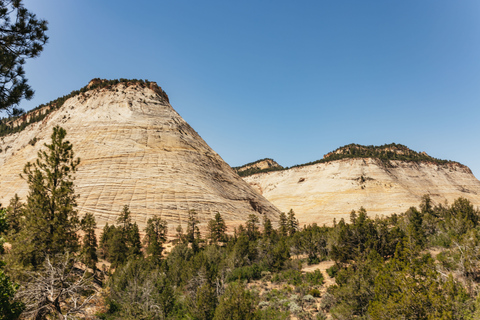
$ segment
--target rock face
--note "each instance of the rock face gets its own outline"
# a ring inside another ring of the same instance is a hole
[[[106,223],[114,223],[124,205],[129,205],[133,218],[143,230],[147,220],[155,214],[168,221],[170,233],[174,233],[176,226],[180,224],[185,231],[188,210],[195,210],[204,226],[218,211],[230,225],[245,221],[249,214],[266,215],[275,222],[278,217],[278,210],[262,196],[257,193],[234,172],[172,108],[166,97],[156,85],[142,86],[138,84],[121,83],[107,88],[97,88],[77,95],[67,100],[60,109],[52,112],[42,121],[30,125],[21,132],[6,136],[0,139],[0,196],[0,203],[7,206],[10,198],[16,193],[25,201],[28,190],[26,182],[19,177],[26,162],[35,160],[44,143],[49,143],[53,126],[59,125],[67,130],[67,138],[73,145],[75,156],[81,158],[75,181],[79,214],[93,212],[100,228]]]
[[[287,170],[256,174],[243,178],[283,212],[293,209],[301,225],[315,222],[319,224],[331,224],[334,218],[338,220],[343,217],[348,221],[351,210],[356,210],[363,206],[371,217],[378,215],[386,215],[405,212],[410,206],[419,206],[422,195],[429,194],[434,203],[451,203],[459,197],[467,198],[476,206],[480,206],[480,182],[473,175],[468,167],[455,163],[438,164],[433,162],[409,162],[390,159],[388,167],[380,159],[370,158],[349,158],[299,167],[291,168]]]

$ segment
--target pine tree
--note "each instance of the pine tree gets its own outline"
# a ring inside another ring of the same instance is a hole
[[[101,245],[101,252],[114,267],[125,262],[130,256],[140,256],[142,247],[141,245],[139,229],[137,224],[132,222],[130,215],[131,213],[128,205],[124,205],[122,211],[117,219],[117,227],[113,226],[107,227],[106,225],[101,236],[100,247]]]
[[[96,222],[94,217],[92,213],[87,213],[81,222],[81,226],[83,233],[84,231],[82,250],[81,255],[82,253],[82,259],[85,264],[86,265],[96,271],[96,263],[98,262],[97,249],[97,239],[95,233],[96,226]]]
[[[250,214],[247,221],[246,222],[246,231],[247,235],[251,242],[257,239],[259,235],[259,228],[258,226],[259,222],[259,218],[254,214]]]
[[[163,246],[167,239],[167,233],[168,229],[166,221],[157,216],[155,216],[147,221],[147,225],[145,229],[144,246],[145,244],[147,254],[151,255],[152,258],[158,261],[162,257],[162,253],[164,249]]]
[[[138,226],[136,223],[133,223],[129,231],[128,236],[127,243],[129,248],[128,253],[128,257],[134,257],[141,256],[142,254],[142,246],[140,238],[140,234]]]
[[[216,243],[219,241],[224,241],[226,236],[226,232],[225,234],[227,228],[225,222],[220,213],[217,212],[214,219],[210,219],[208,227],[209,233],[209,237],[212,243]]]
[[[273,236],[275,231],[274,230],[270,219],[265,216],[264,218],[263,227],[263,237],[265,238],[269,238]]]
[[[109,249],[109,240],[111,239],[115,229],[115,226],[109,226],[107,222],[103,229],[100,239],[99,249],[100,257],[104,259],[108,259]]]
[[[51,256],[67,252],[76,252],[79,248],[77,232],[79,228],[79,222],[76,209],[76,196],[74,192],[73,176],[81,159],[75,159],[71,143],[65,139],[66,131],[57,125],[53,130],[51,144],[45,144],[47,150],[38,151],[38,159],[33,163],[28,162],[24,169],[24,176],[29,186],[29,192],[24,212],[25,216],[25,225],[13,242],[13,256],[25,265],[30,264],[34,267],[40,266],[46,255]]]
[[[27,82],[24,72],[23,66],[25,63],[25,59],[37,57],[43,49],[43,47],[48,38],[45,34],[47,30],[47,22],[44,20],[38,20],[35,15],[27,10],[24,6],[21,0],[12,1],[10,0],[0,0],[0,90],[0,110],[8,110],[19,103],[22,98],[30,99],[34,94]]]
[[[288,233],[291,237],[297,230],[298,232],[299,223],[295,216],[293,209],[289,209],[291,210],[288,212],[287,223],[287,227]]]
[[[199,247],[200,234],[199,227],[198,228],[199,221],[197,216],[198,214],[194,211],[196,210],[190,210],[188,214],[188,218],[186,236],[187,241],[192,244],[192,249],[196,252],[198,251]]]
[[[176,233],[177,241],[178,242],[184,241],[184,237],[185,238],[183,233],[183,229],[181,225],[179,224],[176,229]]]
[[[9,225],[10,233],[15,234],[19,232],[21,228],[21,218],[23,215],[24,205],[20,200],[20,199],[16,193],[13,198],[10,200],[10,204],[7,208],[7,222]]]
[[[288,223],[286,214],[283,212],[281,212],[279,218],[279,232],[280,236],[284,237],[288,236]]]
[[[130,218],[131,213],[128,205],[124,205],[124,208],[123,206],[122,211],[117,219],[117,223],[124,233],[124,234],[126,238],[126,234],[130,228],[132,224],[131,217]]]

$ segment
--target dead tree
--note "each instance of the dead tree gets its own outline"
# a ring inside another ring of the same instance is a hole
[[[27,272],[27,281],[23,283],[17,293],[16,298],[20,299],[25,305],[25,310],[21,316],[37,320],[44,319],[48,315],[52,315],[56,318],[63,320],[73,319],[75,315],[85,314],[85,310],[95,295],[95,288],[92,282],[93,277],[88,275],[86,268],[83,270],[75,267],[76,260],[68,254],[58,255],[52,258],[46,257],[43,270],[36,272]]]

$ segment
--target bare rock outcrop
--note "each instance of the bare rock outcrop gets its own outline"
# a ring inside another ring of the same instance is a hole
[[[51,112],[42,121],[28,125],[23,131],[0,138],[0,203],[7,205],[10,198],[16,193],[24,200],[28,191],[26,182],[19,176],[26,162],[35,160],[44,143],[49,143],[53,126],[59,125],[67,130],[67,139],[73,144],[75,155],[81,158],[75,182],[78,199],[78,209],[80,213],[93,212],[100,228],[106,223],[114,223],[123,206],[129,204],[133,218],[142,229],[149,218],[157,214],[169,222],[169,230],[172,234],[179,223],[185,229],[188,211],[195,210],[204,226],[218,211],[230,225],[245,221],[249,214],[265,215],[276,222],[279,211],[262,196],[257,193],[230,168],[181,117],[169,104],[168,97],[156,84],[141,85],[127,82],[105,87],[99,87],[79,93],[65,101],[60,109]],[[100,80],[95,80],[90,86],[98,85]]]

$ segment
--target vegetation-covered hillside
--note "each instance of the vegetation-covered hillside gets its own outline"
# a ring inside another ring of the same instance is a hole
[[[258,173],[262,172],[266,172],[282,170],[284,168],[281,166],[271,158],[265,158],[237,167],[233,167],[239,176],[247,176]]]

